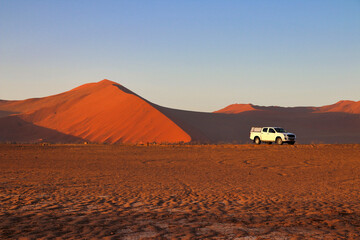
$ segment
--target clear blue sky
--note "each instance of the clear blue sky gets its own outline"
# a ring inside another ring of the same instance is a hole
[[[228,1],[179,1],[171,0],[155,1],[145,0],[141,1],[39,0],[0,0],[0,99],[21,99],[46,96],[65,91],[85,83],[98,81],[106,78],[117,82],[151,101],[160,105],[176,108],[201,111],[214,111],[233,103],[251,103],[259,105],[300,106],[331,104],[341,99],[360,100],[360,0],[326,0],[272,1],[268,0]]]

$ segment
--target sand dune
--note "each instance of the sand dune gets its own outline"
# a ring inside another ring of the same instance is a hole
[[[224,108],[214,112],[215,113],[224,113],[235,114],[247,111],[254,111],[256,110],[253,106],[252,104],[232,104]]]
[[[281,126],[296,134],[298,138],[298,143],[356,143],[360,142],[360,102],[346,101],[341,101],[335,104],[321,107],[282,107],[272,106],[268,107],[249,104],[234,104],[212,113],[207,113],[172,109],[157,105],[139,96],[117,83],[108,80],[104,80],[99,82],[86,84],[57,95],[20,101],[0,101],[0,119],[10,115],[36,126],[51,130],[86,141],[104,143],[128,143],[165,142],[169,143],[182,142],[221,143],[249,143],[249,131],[252,126]],[[16,125],[12,125],[6,136],[11,136],[10,129],[20,142],[28,142],[28,137],[21,138],[21,128],[16,129]],[[50,141],[57,140],[54,136],[48,137],[43,134],[47,131],[43,131],[40,138]],[[6,128],[9,120],[3,120],[2,130]],[[3,137],[1,141],[8,140]]]
[[[190,136],[165,116],[148,103],[117,83],[112,82],[108,80],[103,80],[102,82],[87,84],[61,94],[44,98],[5,103],[0,107],[4,110],[11,110],[23,113],[18,116],[24,120],[33,124],[58,131],[67,135],[75,136],[93,142],[104,142],[111,143],[122,142],[126,143],[147,142],[188,142],[191,140]]]
[[[344,101],[340,101],[334,104],[321,107],[317,109],[317,111],[322,112],[343,112],[355,114],[360,114],[360,101],[354,102],[356,101],[351,101],[348,100]]]

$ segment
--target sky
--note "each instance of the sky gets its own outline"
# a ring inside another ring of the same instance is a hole
[[[163,106],[180,109],[210,112],[234,103],[249,103],[266,106],[319,106],[332,104],[340,100],[360,100],[360,0],[272,0],[225,1],[199,0],[185,1],[165,0],[120,1],[98,0],[58,0],[0,0],[0,99],[15,100],[52,95],[69,90],[83,84],[108,79],[119,83],[150,101]]]

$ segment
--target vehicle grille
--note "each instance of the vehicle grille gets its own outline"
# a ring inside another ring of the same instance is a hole
[[[290,134],[286,136],[290,137],[288,138],[295,138],[295,135]]]

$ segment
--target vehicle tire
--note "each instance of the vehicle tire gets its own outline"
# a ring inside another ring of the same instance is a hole
[[[278,145],[282,145],[283,143],[282,139],[279,137],[276,138],[276,142]]]
[[[288,142],[289,145],[294,145],[296,143],[294,142]]]
[[[259,137],[255,137],[254,142],[254,143],[258,145],[261,144],[261,141]]]

